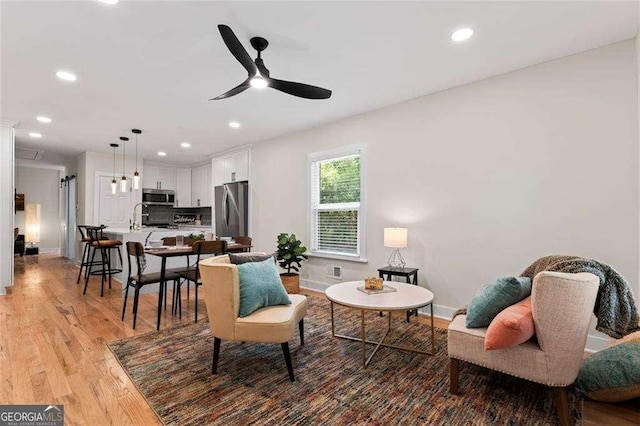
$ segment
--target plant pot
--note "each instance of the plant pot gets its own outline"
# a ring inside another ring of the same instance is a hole
[[[282,283],[286,290],[290,294],[295,294],[299,293],[300,289],[299,284],[299,274],[293,273],[282,273],[280,275]]]

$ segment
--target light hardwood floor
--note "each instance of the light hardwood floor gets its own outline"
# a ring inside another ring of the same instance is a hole
[[[65,404],[65,425],[80,424],[152,425],[160,422],[107,347],[107,342],[155,330],[157,298],[152,295],[141,295],[136,331],[132,329],[130,307],[124,322],[120,320],[122,306],[121,285],[115,282],[112,290],[99,297],[99,278],[92,278],[86,295],[82,295],[82,285],[76,285],[78,268],[70,262],[54,255],[16,257],[15,283],[6,297],[0,297],[0,404]],[[604,404],[589,402],[585,404],[585,425],[631,425],[640,423],[640,401],[624,404]],[[181,322],[192,322],[194,316],[193,291],[188,302],[184,294],[182,321],[171,315],[163,315],[161,327],[165,328]],[[200,300],[199,311],[202,318],[205,314],[205,304]],[[446,327],[448,321],[436,320],[436,326]],[[312,296],[323,297],[318,293],[311,293]]]

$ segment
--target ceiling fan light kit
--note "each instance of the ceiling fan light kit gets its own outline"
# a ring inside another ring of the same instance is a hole
[[[116,165],[116,149],[117,149],[119,145],[114,143],[109,144],[113,149],[113,176],[111,184],[111,194],[114,195],[117,193],[117,183],[115,175]]]
[[[261,89],[267,87],[275,89],[291,95],[308,99],[329,99],[332,93],[331,90],[306,84],[275,79],[270,77],[269,71],[266,67],[261,57],[261,52],[265,50],[268,46],[268,41],[261,37],[254,37],[250,39],[251,46],[258,52],[257,58],[253,61],[229,26],[225,25],[217,25],[224,42],[234,57],[238,60],[248,73],[248,78],[237,86],[226,92],[209,100],[218,100],[227,98],[238,94],[252,87]]]
[[[135,159],[135,170],[133,180],[133,185],[134,189],[139,189],[140,185],[140,175],[138,171],[137,172],[138,156],[138,135],[142,133],[142,131],[138,129],[132,129],[132,133],[136,134],[135,135],[135,148],[136,152]]]
[[[123,164],[123,174],[121,178],[121,184],[120,188],[121,192],[127,192],[127,179],[125,173],[125,155],[126,147],[125,142],[126,142],[130,139],[127,137],[120,137],[121,142],[122,140],[123,150],[122,160]]]

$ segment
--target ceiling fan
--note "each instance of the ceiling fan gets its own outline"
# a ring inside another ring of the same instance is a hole
[[[258,53],[257,59],[252,60],[230,27],[226,25],[218,25],[218,28],[225,44],[233,55],[248,72],[248,78],[239,85],[228,91],[210,100],[218,100],[227,98],[238,94],[246,90],[251,87],[259,88],[270,87],[288,94],[299,97],[310,99],[326,99],[330,97],[332,93],[330,90],[306,84],[275,79],[270,77],[269,71],[265,66],[261,57],[261,52],[265,50],[268,45],[268,41],[261,37],[254,37],[250,39],[250,43]]]

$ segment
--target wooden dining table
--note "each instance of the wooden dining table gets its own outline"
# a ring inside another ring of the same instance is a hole
[[[161,257],[160,286],[158,296],[157,327],[157,331],[160,329],[160,325],[163,301],[165,292],[166,280],[165,276],[166,272],[166,266],[167,258],[173,257],[188,256],[197,254],[193,250],[192,246],[168,246],[170,247],[154,248],[146,248],[144,253],[151,255]],[[231,253],[242,252],[250,250],[252,246],[251,245],[235,243],[226,244],[228,245],[225,253]]]

